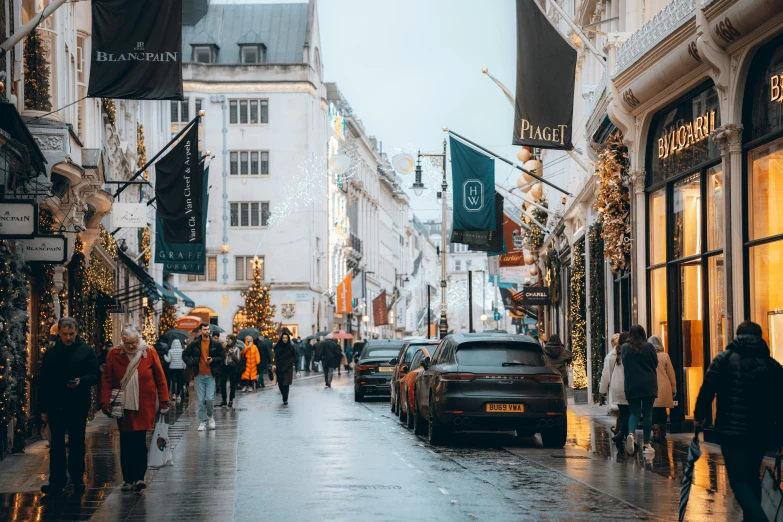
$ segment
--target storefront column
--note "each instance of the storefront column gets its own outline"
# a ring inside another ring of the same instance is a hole
[[[631,200],[631,260],[632,324],[646,324],[647,313],[646,266],[646,250],[647,246],[646,233],[646,201],[645,192],[646,170],[636,170],[629,173]]]
[[[724,291],[726,322],[726,338],[727,342],[733,339],[735,327],[735,318],[743,318],[742,299],[734,299],[734,296],[742,296],[742,277],[735,277],[734,267],[742,268],[742,231],[740,226],[733,226],[733,215],[741,216],[742,208],[741,194],[742,178],[742,125],[728,123],[714,130],[713,141],[719,144],[722,158],[724,205]]]

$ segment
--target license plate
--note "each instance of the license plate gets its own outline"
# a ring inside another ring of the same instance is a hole
[[[524,412],[524,404],[486,404],[486,412],[514,413],[519,413]]]
[[[394,371],[394,367],[379,367],[378,370],[380,372],[392,372]]]

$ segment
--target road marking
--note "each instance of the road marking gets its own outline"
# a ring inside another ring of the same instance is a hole
[[[413,464],[408,463],[407,465],[411,468],[415,469],[415,466],[411,465]]]
[[[440,492],[444,495],[448,496],[449,494],[449,493],[446,489],[442,488],[439,488]]]

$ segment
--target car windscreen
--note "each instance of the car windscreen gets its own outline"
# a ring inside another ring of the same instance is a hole
[[[399,353],[400,347],[390,347],[368,347],[362,352],[361,359],[380,358],[386,358],[391,359],[397,356]]]
[[[546,366],[540,347],[526,343],[500,342],[492,342],[490,343],[466,343],[457,347],[456,362],[461,366]]]
[[[415,355],[417,353],[421,350],[422,346],[420,345],[412,345],[407,348],[405,355],[404,360],[403,362],[408,363],[410,363]]]

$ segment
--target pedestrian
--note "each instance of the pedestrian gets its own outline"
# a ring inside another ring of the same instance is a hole
[[[227,407],[232,408],[237,386],[238,376],[238,367],[241,357],[241,353],[245,347],[241,341],[238,341],[235,334],[229,334],[226,339],[226,343],[224,349],[224,365],[221,374],[218,387],[219,387],[222,401],[219,407]],[[230,392],[227,398],[226,386],[228,384]]]
[[[323,347],[324,339],[319,341],[314,341],[313,350],[313,361],[314,371],[318,373],[319,369],[323,369],[322,358]]]
[[[274,363],[271,370],[276,373],[278,386],[281,393],[284,405],[288,404],[289,389],[293,379],[293,375],[296,364],[297,353],[293,344],[288,330],[284,329],[279,339],[274,348]]]
[[[184,378],[185,364],[182,358],[183,351],[180,339],[174,339],[168,352],[165,358],[169,365],[171,391],[170,396],[176,403],[180,403],[183,397]]]
[[[627,434],[628,421],[630,412],[624,389],[624,369],[621,358],[621,345],[628,340],[628,331],[620,334],[614,334],[611,340],[612,349],[605,358],[603,371],[600,383],[600,393],[605,396],[611,391],[611,402],[617,406],[616,426],[611,429],[614,434],[612,440],[617,444],[621,444]]]
[[[341,370],[343,362],[344,356],[343,348],[342,347],[339,341],[335,341],[340,351],[339,359],[336,366],[338,377],[341,376]]]
[[[624,367],[624,386],[626,398],[629,404],[630,412],[628,434],[626,438],[626,452],[632,455],[635,451],[634,435],[635,429],[641,416],[643,420],[643,454],[646,456],[654,454],[655,450],[650,444],[650,436],[652,425],[652,409],[658,393],[658,379],[657,374],[658,358],[653,345],[648,342],[644,328],[640,325],[635,325],[630,328],[628,342],[622,345],[622,363]]]
[[[154,347],[162,366],[167,382],[170,382],[170,360],[167,358],[170,348],[168,344],[159,340],[155,343]]]
[[[264,377],[273,364],[274,357],[272,341],[265,337],[258,348],[260,359],[258,366],[258,384],[261,388],[265,388]]]
[[[100,370],[103,372],[105,368],[107,355],[109,351],[114,347],[112,341],[108,340],[104,342],[101,351],[97,357]],[[100,380],[99,383],[100,386]]]
[[[198,403],[198,414],[200,423],[197,431],[202,431],[215,429],[216,425],[213,415],[214,402],[216,387],[216,378],[219,374],[223,359],[224,352],[221,344],[210,337],[210,325],[203,321],[200,325],[200,336],[188,345],[182,356],[183,361],[192,369],[195,379],[196,398]]]
[[[738,326],[735,339],[714,358],[707,371],[695,405],[694,416],[698,427],[704,426],[706,419],[711,416],[713,400],[717,394],[717,412],[715,422],[715,430],[721,449],[730,485],[747,521],[767,521],[760,502],[761,496],[760,468],[767,448],[771,446],[777,447],[777,456],[783,456],[783,413],[781,403],[777,398],[783,378],[783,367],[770,356],[770,351],[762,336],[762,329],[757,323],[746,321]]]
[[[97,384],[101,373],[94,349],[85,343],[78,335],[78,324],[74,319],[66,317],[58,321],[58,341],[44,353],[39,376],[40,384],[40,407],[42,422],[48,422],[51,436],[50,444],[49,483],[42,486],[41,491],[49,496],[62,494],[67,482],[66,467],[76,492],[84,492],[85,450],[85,436],[86,424],[91,404],[91,387]],[[67,458],[65,440],[66,431],[69,439]]]
[[[240,378],[243,392],[253,391],[257,384],[259,361],[261,360],[258,347],[255,346],[253,337],[248,334],[245,338],[245,348],[241,353],[245,358],[246,362],[245,369]]]
[[[332,335],[330,333],[323,342],[319,343],[321,362],[323,366],[325,385],[327,388],[331,388],[331,384],[333,377],[335,367],[339,367],[342,357],[342,351],[337,343],[333,339]]]
[[[305,371],[309,374],[312,370],[312,366],[313,344],[313,339],[307,340],[307,339],[303,341],[303,347],[305,359]]]
[[[648,342],[655,348],[658,360],[657,372],[658,392],[657,397],[654,402],[652,417],[652,442],[663,442],[666,437],[668,418],[667,408],[674,408],[674,398],[677,390],[674,369],[669,355],[664,351],[664,347],[660,336],[656,335],[649,336]]]
[[[568,374],[567,367],[573,358],[572,352],[564,347],[558,334],[552,334],[544,347],[544,352],[549,362],[561,375],[566,386],[568,385]]]
[[[302,338],[298,338],[296,342],[297,350],[297,371],[301,372],[306,370],[306,363],[305,365],[306,358],[307,344],[300,339]]]
[[[353,352],[351,344],[346,343],[345,350],[344,349],[345,355],[344,360],[346,373],[351,373],[351,364],[353,356]]]
[[[158,407],[161,414],[167,413],[169,402],[168,386],[157,351],[149,347],[134,326],[128,325],[121,332],[122,344],[108,353],[106,370],[102,376],[102,386],[100,399],[101,409],[107,416],[116,418],[120,434],[120,462],[123,480],[122,491],[141,491],[146,488],[145,476],[147,468],[148,449],[146,443],[146,433],[154,428]],[[112,410],[111,393],[113,389],[123,389],[122,411],[121,418]]]

